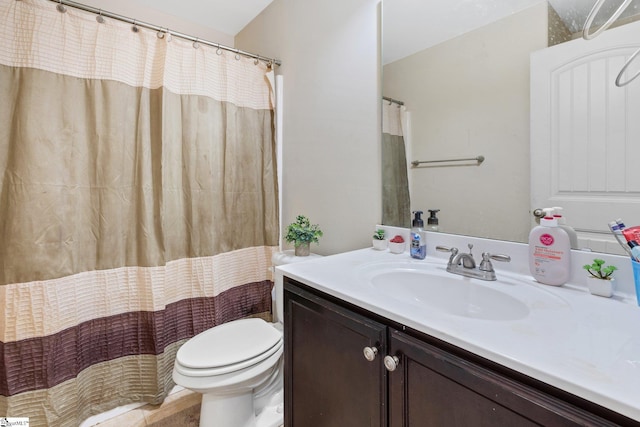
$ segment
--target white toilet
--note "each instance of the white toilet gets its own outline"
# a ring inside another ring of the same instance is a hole
[[[276,278],[274,293],[274,324],[255,318],[237,320],[214,327],[195,336],[181,346],[177,353],[173,373],[173,380],[177,385],[203,394],[200,418],[200,427],[280,427],[283,423],[283,378],[282,374],[283,352],[283,288],[281,278]],[[294,257],[290,250],[273,255],[274,266],[320,257],[312,253],[309,257]]]

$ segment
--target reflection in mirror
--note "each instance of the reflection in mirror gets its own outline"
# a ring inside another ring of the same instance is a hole
[[[407,147],[408,179],[410,190],[410,210],[440,209],[440,229],[445,232],[513,241],[526,242],[535,220],[531,213],[535,209],[549,206],[532,206],[531,185],[546,184],[553,177],[529,177],[533,162],[555,162],[550,158],[531,158],[531,54],[559,44],[580,42],[589,43],[581,40],[583,25],[596,0],[493,0],[430,2],[403,0],[383,0],[383,95],[404,102],[407,116],[404,137]],[[594,21],[594,30],[608,19],[621,4],[623,0],[606,0]],[[611,28],[635,21],[640,10],[640,0],[634,0]],[[615,246],[583,239],[581,247],[599,251],[620,252]],[[411,161],[475,158],[483,155],[484,161],[429,163],[412,166]],[[565,209],[568,224],[589,215],[588,209]],[[607,220],[592,229],[597,239],[615,241],[607,234]],[[629,226],[640,224],[640,217],[625,219]],[[616,219],[620,213],[611,211],[606,218]],[[635,43],[640,47],[640,36]],[[635,202],[640,201],[638,192]]]
[[[404,140],[405,112],[402,102],[389,98],[383,98],[382,139],[382,179],[383,187],[382,191],[383,209],[382,220],[383,224],[399,226],[409,228],[410,203],[407,166],[406,145]]]

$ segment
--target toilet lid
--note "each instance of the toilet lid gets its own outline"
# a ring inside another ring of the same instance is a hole
[[[261,319],[255,318],[250,318],[229,322],[207,330],[193,337],[180,347],[176,356],[181,365],[188,368],[201,369],[222,367],[239,363],[254,358],[268,351],[282,339],[282,332],[278,331],[275,327]]]

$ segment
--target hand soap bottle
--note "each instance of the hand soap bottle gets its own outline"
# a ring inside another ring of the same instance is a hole
[[[569,236],[562,228],[558,227],[557,219],[551,216],[546,216],[540,220],[540,225],[533,228],[529,236],[529,265],[531,274],[538,282],[549,285],[557,286],[561,286],[569,280],[571,272],[571,249]]]
[[[434,209],[432,210],[428,210],[430,214],[430,215],[427,220],[427,230],[430,231],[439,231],[439,221],[436,215],[440,210],[438,209]]]
[[[422,211],[413,211],[414,217],[412,222],[411,237],[411,242],[410,253],[411,257],[418,259],[424,259],[426,256],[426,234],[424,228],[423,230],[424,223],[421,217],[423,213]]]
[[[562,228],[568,235],[570,239],[570,244],[572,249],[578,249],[578,243],[577,234],[574,228],[568,225],[567,225],[565,217],[560,212],[564,209],[561,207],[554,207],[550,208],[543,209],[545,212],[550,211],[547,215],[548,217],[550,213],[554,217],[555,217],[558,223],[558,227]]]

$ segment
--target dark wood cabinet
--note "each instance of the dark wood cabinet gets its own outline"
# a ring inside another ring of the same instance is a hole
[[[389,374],[390,426],[431,426],[435,427],[504,426],[613,426],[617,425],[531,387],[397,330],[390,330],[389,352],[398,359],[398,367]]]
[[[386,427],[386,370],[378,360],[385,350],[387,329],[385,325],[348,310],[300,288],[287,285],[285,296],[285,344],[285,368],[285,425],[301,427],[352,427],[363,426]],[[377,350],[378,355],[372,362],[365,359],[362,350],[366,347]]]
[[[596,426],[640,426],[638,422],[528,377],[429,336],[312,289],[289,278],[285,278],[285,427],[361,427],[370,426],[407,427]],[[373,361],[368,361],[362,353],[365,346],[378,351]]]

